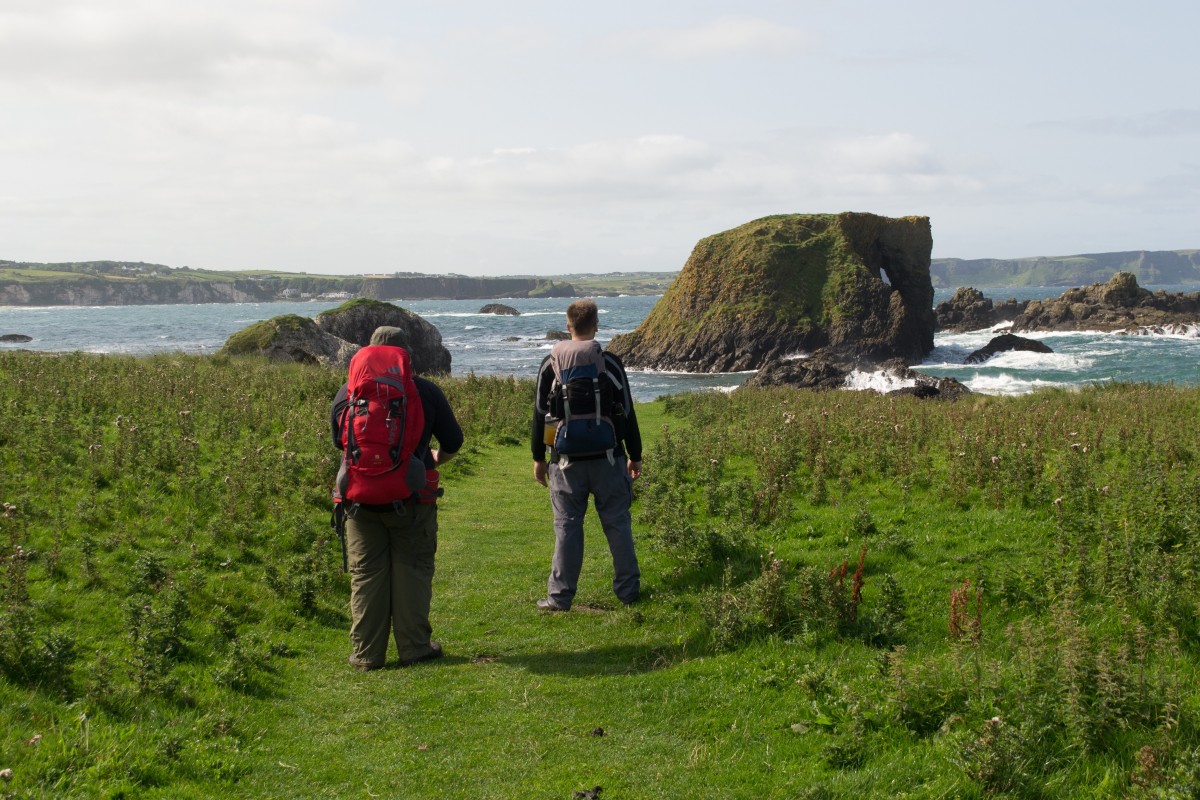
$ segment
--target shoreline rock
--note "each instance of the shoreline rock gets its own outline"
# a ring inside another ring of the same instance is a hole
[[[490,303],[481,307],[478,313],[483,314],[490,314],[504,316],[520,316],[521,312],[517,309],[511,306],[499,303]]]
[[[441,333],[434,326],[414,313],[393,304],[370,300],[355,300],[319,315],[315,320],[295,314],[282,315],[253,324],[229,337],[218,354],[227,355],[260,355],[274,361],[322,364],[335,369],[345,369],[354,353],[369,343],[371,335],[378,326],[385,325],[404,329],[411,344],[408,348],[414,368],[419,374],[449,374],[451,364],[450,352],[442,345]]]
[[[1040,353],[1054,353],[1050,347],[1039,341],[1021,337],[1010,333],[1006,333],[992,338],[985,346],[969,354],[963,361],[967,364],[983,363],[998,353],[1016,350]]]
[[[1152,292],[1139,286],[1132,273],[1117,273],[1106,283],[1071,289],[1065,292],[1058,299],[1029,301],[1023,312],[1013,319],[1012,332],[1081,330],[1114,331],[1130,331],[1135,329],[1176,324],[1186,325],[1200,323],[1200,292],[1182,293]]]
[[[935,310],[936,330],[941,331],[959,333],[990,329],[1005,323],[1011,324],[1014,319],[1025,310],[1029,301],[1020,301],[1010,298],[997,305],[979,290],[972,287],[959,287],[949,300],[938,304]]]

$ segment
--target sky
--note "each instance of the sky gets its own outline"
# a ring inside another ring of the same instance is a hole
[[[613,0],[607,2],[440,0],[4,0],[0,4],[0,259],[39,262],[122,260],[209,269],[261,269],[338,274],[409,272],[476,275],[529,275],[680,270],[698,240],[770,214],[855,211],[931,218],[934,258],[1010,258],[1116,251],[1200,248],[1200,4],[1193,0],[972,2]]]

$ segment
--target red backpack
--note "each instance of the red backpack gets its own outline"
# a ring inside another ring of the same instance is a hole
[[[424,461],[414,456],[424,429],[424,411],[413,376],[409,354],[404,348],[387,345],[364,346],[353,356],[349,365],[347,388],[349,404],[341,419],[341,438],[344,448],[343,462],[338,475],[335,498],[349,502],[373,505],[384,505],[405,500],[427,485]]]

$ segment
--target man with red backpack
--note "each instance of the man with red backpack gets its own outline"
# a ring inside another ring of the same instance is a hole
[[[598,307],[593,300],[576,300],[567,307],[567,325],[572,339],[558,342],[543,361],[537,377],[531,440],[534,479],[550,489],[554,517],[555,545],[546,597],[536,601],[542,611],[567,611],[572,606],[583,561],[583,520],[592,497],[613,559],[613,589],[618,599],[628,606],[640,597],[640,571],[633,541],[631,513],[632,483],[641,473],[642,441],[625,370],[618,356],[604,351],[595,339],[598,328]],[[549,463],[545,452],[548,445],[551,449]]]
[[[335,516],[344,526],[344,560],[351,577],[351,665],[366,672],[385,666],[390,635],[394,635],[402,667],[443,656],[440,642],[432,641],[429,617],[437,540],[437,497],[441,495],[436,467],[449,461],[463,444],[463,433],[441,388],[413,374],[404,330],[386,325],[375,330],[368,346],[359,350],[351,360],[348,380],[335,397],[330,417],[334,442],[344,452],[335,492]],[[430,439],[437,439],[438,449],[430,448]]]

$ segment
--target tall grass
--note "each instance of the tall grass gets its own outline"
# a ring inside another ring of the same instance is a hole
[[[445,470],[452,492],[434,612],[464,660],[351,686],[345,666],[346,582],[327,517],[336,459],[327,428],[328,403],[343,377],[319,368],[179,356],[144,358],[6,353],[0,357],[0,765],[14,771],[0,796],[340,796],[363,789],[348,776],[364,769],[376,783],[401,774],[410,797],[433,785],[445,797],[554,797],[593,787],[581,770],[612,768],[605,796],[674,797],[980,796],[1188,797],[1200,771],[1200,693],[1196,689],[1200,571],[1200,390],[1132,385],[940,404],[867,394],[760,390],[676,396],[639,408],[647,449],[635,507],[647,599],[630,611],[606,611],[604,580],[586,575],[577,613],[544,619],[532,609],[548,564],[548,506],[529,474],[526,443],[532,382],[471,376],[440,381],[466,430],[469,447]],[[363,691],[377,710],[449,753],[445,761],[386,750],[387,736],[368,746],[351,728],[313,726],[363,716]],[[592,719],[618,707],[630,738],[569,737],[545,716]],[[331,740],[349,759],[335,768],[325,764]],[[312,741],[288,731],[302,713]]]

